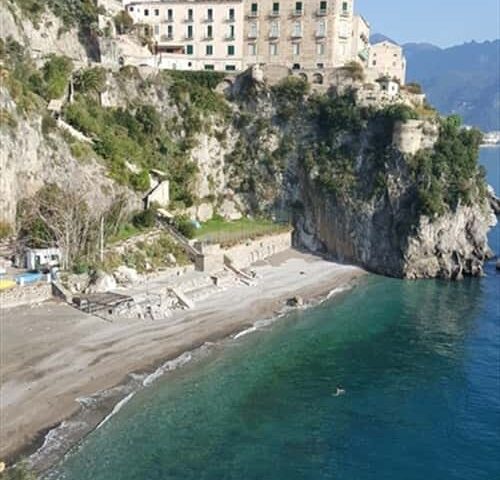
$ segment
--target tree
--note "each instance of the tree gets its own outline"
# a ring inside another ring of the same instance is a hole
[[[355,61],[351,61],[342,67],[342,70],[347,78],[349,78],[353,81],[357,81],[361,82],[364,81],[365,75],[363,66],[359,63]]]
[[[134,23],[133,19],[126,10],[121,10],[114,18],[114,22],[117,30],[119,34],[126,34],[132,30]]]
[[[63,56],[51,55],[43,67],[44,93],[45,98],[49,99],[56,99],[61,97],[64,93],[68,84],[73,67],[72,61],[68,58]]]
[[[72,265],[77,259],[95,249],[99,222],[89,209],[82,191],[64,190],[53,184],[47,185],[34,196],[22,203],[19,215],[21,230],[20,234],[26,242],[43,246],[56,245],[62,250],[62,266],[66,269]]]

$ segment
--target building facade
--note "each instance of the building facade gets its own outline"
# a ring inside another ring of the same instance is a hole
[[[305,77],[317,79],[316,83],[323,83],[326,74],[352,61],[357,61],[366,68],[368,80],[373,81],[382,76],[394,77],[404,84],[406,65],[401,47],[386,41],[372,46],[369,41],[370,25],[362,16],[354,14],[354,0],[211,0],[123,0],[126,11],[152,40],[154,55],[148,65],[169,69],[196,70],[239,71],[255,65],[295,72],[303,72]]]
[[[405,83],[406,73],[406,60],[404,56],[402,47],[389,41],[384,41],[370,46],[367,74],[370,80],[375,80],[381,77],[387,77],[391,79],[395,79],[403,85]]]
[[[170,0],[166,2],[136,1],[127,4],[125,8],[136,24],[142,25],[152,40],[159,67],[163,68],[187,70],[217,70],[234,71],[243,69],[243,2],[238,0],[195,1],[183,0]]]

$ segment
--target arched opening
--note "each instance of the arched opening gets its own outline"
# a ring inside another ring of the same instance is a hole
[[[308,81],[308,78],[306,74],[304,73],[299,73],[299,77],[306,82]]]
[[[323,84],[323,75],[319,73],[315,73],[313,74],[312,83],[315,84]]]

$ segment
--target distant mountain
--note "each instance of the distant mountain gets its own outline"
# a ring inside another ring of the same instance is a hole
[[[500,130],[500,40],[481,42],[472,42],[444,49],[429,43],[408,43],[403,46],[408,63],[407,74],[407,82],[419,82],[424,88],[428,96],[429,102],[445,114],[458,113],[463,117],[466,124],[477,126],[485,131]],[[397,43],[389,37],[382,34],[373,34],[371,38],[371,44],[387,40]]]
[[[500,130],[500,65],[499,61],[500,47],[500,40],[480,43],[473,42],[444,49],[430,44],[411,43],[403,46],[408,63],[407,78],[409,82],[414,81],[422,84],[428,96],[429,102],[445,114],[458,113],[463,117],[466,124],[477,126],[485,131]]]

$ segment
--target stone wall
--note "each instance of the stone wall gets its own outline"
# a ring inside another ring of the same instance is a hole
[[[230,248],[224,251],[225,255],[229,258],[233,266],[240,269],[248,266],[260,260],[264,260],[271,256],[291,248],[292,244],[292,231],[282,233],[263,237],[240,244]]]
[[[420,150],[426,148],[432,148],[439,137],[439,129],[437,125],[429,121],[415,120],[410,120],[406,122],[397,122],[394,129],[393,140],[393,146],[398,150],[405,154],[414,154]]]
[[[45,301],[52,298],[52,285],[49,283],[39,283],[34,285],[27,285],[22,287],[18,286],[11,289],[0,292],[0,309],[5,309],[38,303]]]

